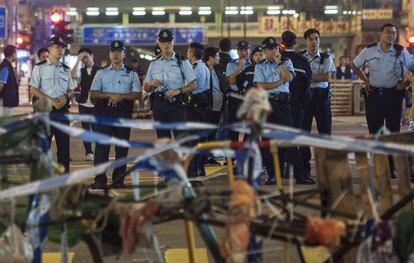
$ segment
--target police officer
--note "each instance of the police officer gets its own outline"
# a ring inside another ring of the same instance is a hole
[[[29,85],[31,86],[31,93],[34,97],[34,101],[41,98],[45,98],[50,101],[53,107],[52,109],[52,113],[68,113],[69,102],[74,93],[73,90],[76,86],[71,77],[70,68],[61,62],[60,61],[63,55],[66,44],[58,37],[51,37],[48,44],[49,57],[45,61],[38,63],[34,66]],[[51,141],[53,135],[55,138],[57,149],[57,160],[65,167],[65,172],[69,172],[70,154],[70,140],[68,135],[55,128],[51,128],[51,135],[49,139]],[[61,122],[69,126],[69,122],[61,121]]]
[[[236,78],[236,84],[238,88],[240,94],[243,95],[252,87],[254,86],[254,81],[253,83],[255,66],[261,62],[266,58],[263,48],[261,45],[260,45],[253,49],[252,54],[253,61],[252,65],[251,65],[243,70]]]
[[[220,74],[219,63],[220,59],[219,53],[219,49],[215,47],[208,47],[205,52],[203,60],[206,65],[210,71],[210,87],[209,87],[211,94],[211,107],[207,114],[207,122],[214,124],[219,125],[220,120],[224,104],[224,98],[226,81],[223,75]],[[208,138],[212,141],[215,140],[215,134],[213,134]]]
[[[237,51],[239,58],[227,64],[226,75],[227,81],[229,85],[228,95],[230,95],[233,93],[235,94],[239,94],[239,90],[237,86],[237,76],[241,73],[248,67],[252,65],[250,58],[250,44],[246,40],[242,40],[237,43]],[[237,111],[241,104],[241,100],[238,99],[231,96],[228,96],[228,121],[229,123],[233,123],[238,121],[237,116]],[[240,135],[236,132],[230,131],[229,136],[230,140],[238,140]]]
[[[397,36],[397,30],[395,26],[391,24],[386,24],[381,27],[380,42],[369,45],[360,52],[354,60],[352,64],[352,68],[359,78],[364,81],[367,91],[365,94],[365,104],[366,116],[369,132],[373,134],[377,133],[381,127],[385,124],[386,128],[392,132],[399,132],[402,113],[402,104],[404,93],[404,67],[414,71],[414,62],[408,51],[401,46],[395,43]],[[395,169],[391,157],[390,160],[391,176],[395,178]],[[369,78],[361,69],[364,65],[368,66],[369,72]]]
[[[203,63],[202,59],[204,55],[205,48],[201,43],[194,42],[189,45],[187,52],[187,57],[192,65],[196,78],[196,88],[191,91],[191,98],[187,110],[187,121],[201,122],[205,121],[207,111],[211,108],[210,93],[210,72],[206,65]]]
[[[317,125],[318,134],[331,134],[332,126],[332,120],[330,100],[330,83],[329,85],[330,76],[336,72],[335,66],[332,58],[329,54],[323,53],[319,51],[320,41],[320,32],[316,29],[312,28],[304,31],[304,37],[306,41],[307,49],[301,52],[299,52],[308,59],[312,71],[311,92],[312,93],[309,104],[304,114],[303,123],[302,128],[306,131],[311,131],[313,118],[315,117]],[[302,161],[307,171],[310,172],[310,168],[311,152],[309,147],[300,147],[301,151]]]
[[[109,51],[109,56],[111,63],[97,72],[91,86],[91,98],[96,100],[95,106],[95,111],[97,115],[121,118],[132,118],[133,107],[134,101],[140,98],[141,94],[141,86],[137,74],[130,68],[124,65],[123,62],[125,55],[125,47],[123,42],[119,40],[115,40],[110,44]],[[102,133],[113,136],[120,139],[129,140],[130,134],[130,128],[124,128],[101,125],[96,125],[96,131]],[[97,165],[108,161],[110,149],[110,145],[105,145],[96,143],[94,164]],[[112,176],[112,187],[120,188],[124,186],[124,179],[126,171],[126,165],[114,169]],[[94,189],[107,187],[107,178],[105,173],[95,176],[95,182],[90,186]],[[128,153],[128,148],[115,146],[116,159],[126,157]]]
[[[267,58],[256,66],[254,74],[254,81],[258,87],[264,89],[269,95],[269,101],[272,106],[273,111],[268,117],[268,122],[288,126],[292,126],[292,119],[290,107],[289,82],[293,79],[294,73],[292,62],[288,58],[284,59],[279,52],[279,46],[275,38],[271,37],[268,37],[263,40],[262,44]],[[294,165],[294,173],[297,184],[313,184],[314,182],[304,170],[301,164],[298,148],[288,148],[281,152],[281,159],[284,159]],[[269,176],[266,180],[266,184],[275,184],[273,162],[268,149],[262,153],[265,166]]]
[[[195,72],[197,87],[191,91],[187,108],[187,120],[197,122],[206,122],[207,111],[211,108],[211,103],[210,80],[211,76],[209,70],[202,60],[205,50],[204,45],[194,42],[189,45],[187,52],[187,56]],[[194,158],[189,167],[189,171],[188,173],[190,177],[195,176],[205,176],[204,166],[206,158],[199,155]]]
[[[305,110],[309,102],[311,94],[310,90],[310,86],[312,77],[312,71],[309,62],[306,57],[302,55],[295,52],[296,41],[297,37],[295,33],[291,31],[286,31],[282,33],[282,42],[286,48],[281,52],[282,56],[290,59],[293,65],[295,73],[295,77],[293,79],[289,84],[289,89],[290,93],[292,116],[293,122],[293,126],[300,129],[302,128],[303,119]]]
[[[405,48],[395,43],[397,36],[397,30],[395,26],[391,24],[385,24],[381,29],[380,42],[369,45],[361,51],[353,61],[352,67],[355,72],[365,83],[368,90],[365,101],[366,111],[366,115],[369,132],[374,135],[383,125],[385,120],[386,128],[393,132],[399,132],[402,112],[403,89],[404,89],[403,81],[404,67],[414,70],[414,66],[413,59]],[[369,77],[360,69],[366,64],[369,69]]]
[[[161,50],[161,55],[150,63],[144,83],[144,88],[146,92],[151,92],[150,98],[155,121],[166,122],[172,122],[185,121],[186,117],[184,96],[197,87],[195,74],[189,61],[184,57],[174,52],[174,39],[171,31],[163,29],[158,33],[158,44]],[[171,138],[171,130],[156,130],[158,138],[166,137]],[[178,136],[177,131],[173,135]]]

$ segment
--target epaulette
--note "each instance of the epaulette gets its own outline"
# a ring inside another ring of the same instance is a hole
[[[125,65],[124,64],[124,68],[125,68],[127,73],[129,73],[134,70],[130,67]]]
[[[403,51],[404,47],[398,44],[394,43],[394,44],[393,46],[396,51],[396,56],[398,57],[400,56],[402,51]]]
[[[372,43],[374,44],[367,45],[366,48],[369,48],[377,46],[377,43]]]
[[[70,69],[70,67],[63,63],[61,63],[64,69]]]
[[[403,46],[395,43],[393,46],[397,51],[401,51],[405,48]]]
[[[326,53],[322,53],[321,51],[320,56],[321,54],[321,58],[326,58],[324,59],[329,58],[330,54]]]
[[[38,66],[46,63],[48,61],[46,60],[39,62],[34,65],[37,65]]]
[[[152,60],[155,61],[161,58],[163,56],[161,54],[159,55]]]
[[[102,70],[109,67],[111,65],[109,64],[105,66],[100,68],[100,70]]]

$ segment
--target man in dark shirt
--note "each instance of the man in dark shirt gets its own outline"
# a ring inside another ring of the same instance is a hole
[[[12,63],[16,62],[17,55],[16,51],[16,47],[11,45],[7,45],[4,49],[4,58],[0,65],[0,106],[3,106],[3,115],[12,115],[12,108],[18,106],[19,102],[18,85],[15,73],[13,69]]]
[[[72,78],[77,81],[80,88],[80,94],[78,98],[77,97],[79,113],[82,114],[92,115],[95,114],[94,105],[91,100],[90,95],[90,88],[93,80],[99,68],[94,64],[94,56],[92,50],[88,48],[81,48],[78,52],[78,59],[76,63],[71,72]],[[87,160],[92,161],[94,160],[94,155],[91,143],[84,141],[85,155]],[[92,131],[94,127],[91,123],[87,122],[81,122],[82,128],[89,131]],[[79,63],[85,65],[79,70]]]
[[[219,45],[220,53],[219,51],[220,58],[219,67],[223,70],[221,70],[224,76],[225,76],[227,64],[231,61],[232,61],[232,59],[229,52],[230,52],[231,46],[231,42],[228,38],[224,38],[220,40]]]
[[[40,48],[37,53],[38,58],[38,62],[41,62],[46,61],[49,56],[49,52],[48,49],[44,48]]]
[[[285,31],[282,35],[282,41],[286,49],[281,52],[282,56],[290,59],[294,67],[295,75],[293,79],[289,84],[289,89],[291,97],[291,106],[293,123],[294,127],[301,129],[303,120],[304,112],[309,102],[310,96],[310,85],[312,77],[312,72],[308,60],[302,55],[298,54],[295,50],[297,37],[295,33],[291,31]]]

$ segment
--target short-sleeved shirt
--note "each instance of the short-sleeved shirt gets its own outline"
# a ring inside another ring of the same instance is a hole
[[[239,67],[240,63],[238,59],[233,61],[232,61],[227,64],[226,73],[226,77],[228,77],[232,75],[236,70]],[[242,70],[243,70],[252,65],[252,63],[250,60],[246,60],[246,62]],[[232,85],[230,85],[229,88],[232,91],[237,92],[238,90],[238,88],[236,84]]]
[[[7,67],[3,67],[0,71],[0,82],[4,83],[2,84],[7,84],[8,79],[9,75],[9,69]]]
[[[72,79],[71,75],[70,68],[64,64],[60,62],[57,64],[53,64],[48,58],[46,61],[39,63],[34,66],[29,85],[38,89],[45,94],[50,97],[55,99],[60,97],[66,94],[68,90],[72,90],[76,88],[76,83]]]
[[[211,75],[212,87],[212,95],[213,99],[212,106],[212,111],[219,111],[222,109],[223,103],[223,96],[224,96],[220,86],[220,81],[215,69],[214,68],[210,70]]]
[[[103,68],[97,72],[91,85],[91,91],[99,91],[109,93],[117,93],[126,94],[132,92],[141,92],[141,85],[136,72],[135,73],[132,69],[126,68],[124,64],[117,70],[111,64]]]
[[[336,73],[336,68],[333,61],[332,56],[328,55],[327,54],[325,58],[323,58],[323,64],[320,63],[322,58],[321,56],[321,52],[319,50],[313,57],[307,50],[303,55],[308,59],[312,72],[313,75],[328,73],[332,74]],[[327,81],[323,81],[319,82],[311,83],[311,88],[328,88],[329,86],[329,82]]]
[[[181,66],[178,65],[178,59],[176,54],[174,53],[170,59],[167,59],[162,56],[152,61],[147,71],[146,77],[144,83],[148,83],[149,81],[157,79],[157,80],[161,81],[161,86],[155,89],[154,92],[157,93],[157,92],[164,93],[169,89],[178,89],[195,80],[196,78],[194,71],[190,63],[187,59],[181,59]]]
[[[272,62],[267,59],[256,65],[254,73],[254,83],[266,83],[279,81],[282,77],[281,72],[277,63],[276,62]],[[271,94],[276,93],[284,92],[289,93],[289,82],[285,81],[280,85],[271,89],[267,89],[266,92]],[[294,76],[294,70],[293,65],[290,59],[286,59],[283,63],[289,72]]]
[[[202,62],[202,60],[198,60],[194,62],[192,66],[193,66],[196,77],[197,87],[191,92],[194,94],[198,94],[203,92],[209,89],[210,85],[210,72],[208,68],[205,63]]]
[[[370,45],[361,51],[353,61],[354,65],[360,68],[365,65],[368,66],[369,74],[369,79],[370,85],[375,86],[373,87],[389,88],[395,87],[398,81],[404,79],[402,78],[404,67],[413,70],[414,68],[414,59],[408,52],[406,49],[402,49],[401,53],[397,58],[397,51],[393,45],[388,51],[383,51],[379,43],[376,44]]]

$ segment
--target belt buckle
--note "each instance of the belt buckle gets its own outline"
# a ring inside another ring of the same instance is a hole
[[[379,88],[378,91],[379,95],[384,95],[384,89],[383,88]]]
[[[176,100],[176,98],[174,97],[168,97],[164,95],[167,101],[171,103],[175,102]]]

